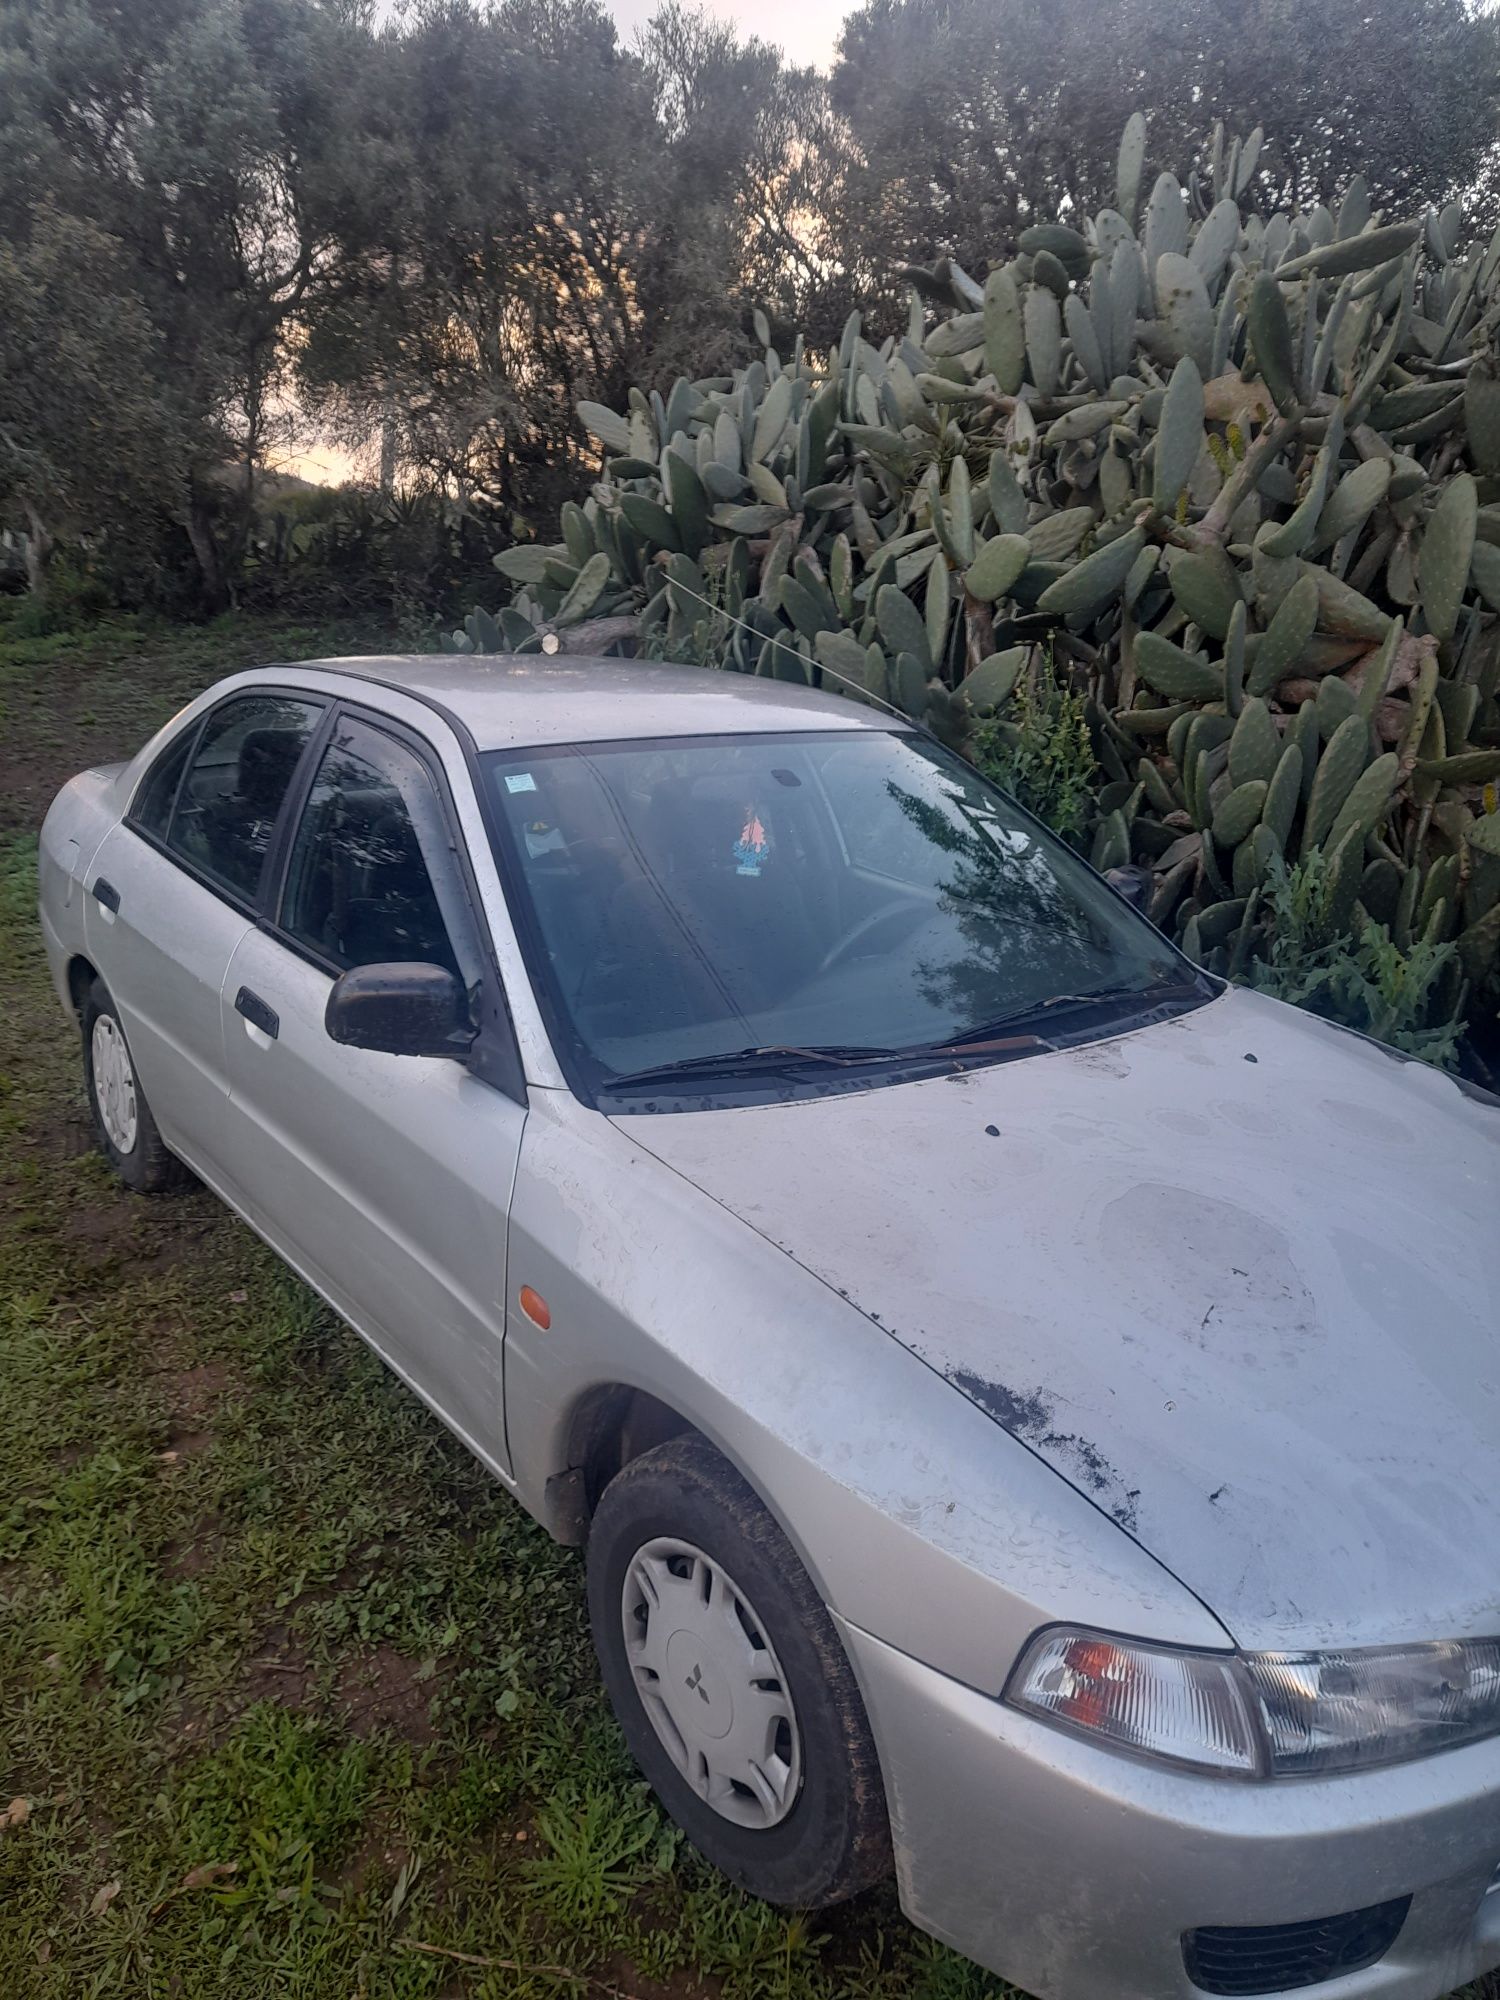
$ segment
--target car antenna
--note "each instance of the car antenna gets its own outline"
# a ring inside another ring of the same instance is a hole
[[[852,690],[863,700],[885,710],[899,721],[941,744],[941,740],[926,723],[912,716],[885,698],[874,694],[859,683],[818,661],[814,661],[820,673]],[[765,634],[749,623],[700,594],[674,577],[671,581],[672,588],[698,602],[717,616],[778,648],[804,664],[805,657],[778,636]]]

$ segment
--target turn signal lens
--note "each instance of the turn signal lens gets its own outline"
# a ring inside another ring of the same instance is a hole
[[[536,1290],[528,1285],[523,1285],[519,1291],[519,1304],[526,1317],[543,1330],[550,1328],[550,1310],[546,1302]]]
[[[1004,1696],[1015,1707],[1140,1754],[1223,1775],[1254,1777],[1259,1769],[1258,1746],[1231,1657],[1176,1652],[1077,1631],[1055,1630],[1038,1635],[1020,1660]]]

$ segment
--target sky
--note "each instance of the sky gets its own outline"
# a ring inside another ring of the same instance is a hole
[[[753,36],[782,46],[796,64],[829,67],[841,23],[855,0],[699,0],[705,10],[734,23],[743,36]],[[660,0],[609,0],[625,41],[654,11]]]

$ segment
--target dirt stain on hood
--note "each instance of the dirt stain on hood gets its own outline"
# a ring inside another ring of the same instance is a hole
[[[1129,1488],[1121,1474],[1091,1440],[1058,1427],[1054,1405],[1039,1391],[1023,1394],[1003,1384],[989,1381],[971,1370],[956,1368],[944,1371],[946,1379],[1010,1433],[1051,1462],[1054,1456],[1064,1462],[1064,1473],[1100,1504],[1122,1528],[1132,1532],[1136,1527],[1139,1489]]]

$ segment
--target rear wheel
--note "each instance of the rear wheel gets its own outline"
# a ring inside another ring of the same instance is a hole
[[[590,1617],[606,1688],[633,1753],[664,1806],[705,1856],[747,1891],[773,1903],[805,1908],[836,1902],[878,1881],[890,1868],[890,1842],[878,1762],[858,1688],[826,1608],[779,1527],[733,1468],[701,1438],[676,1438],[632,1461],[605,1490],[591,1526],[588,1556]]]
[[[186,1170],[164,1144],[138,1079],[120,1018],[106,986],[96,977],[87,992],[81,1018],[85,1073],[90,1106],[100,1147],[113,1169],[128,1186],[140,1192],[160,1192],[182,1184],[187,1178]]]

